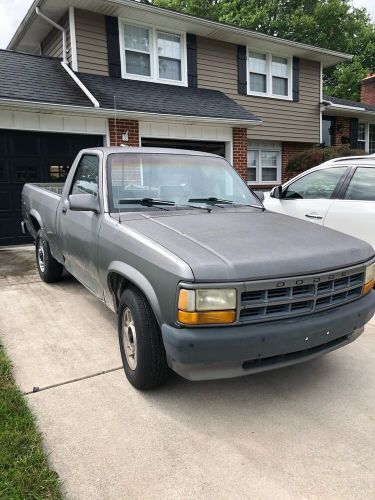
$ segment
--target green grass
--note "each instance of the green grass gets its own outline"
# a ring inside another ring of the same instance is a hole
[[[40,433],[36,429],[35,420],[27,405],[24,397],[15,384],[12,374],[11,365],[1,345],[0,346],[0,499],[22,500],[27,499],[33,500],[46,499],[62,499],[59,480],[57,474],[49,468]]]

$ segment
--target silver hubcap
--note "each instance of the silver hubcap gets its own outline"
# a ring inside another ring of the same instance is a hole
[[[39,243],[38,248],[38,264],[41,271],[42,272],[46,271],[45,270],[45,260],[44,251],[43,247],[41,243]]]
[[[125,352],[126,357],[129,368],[134,371],[137,366],[137,346],[136,331],[133,318],[130,310],[127,306],[123,312],[123,340]]]

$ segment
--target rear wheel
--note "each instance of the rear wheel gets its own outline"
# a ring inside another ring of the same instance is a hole
[[[37,234],[36,241],[36,258],[39,274],[42,280],[47,283],[51,283],[59,281],[61,279],[64,267],[51,255],[49,244],[42,230],[39,230]]]
[[[160,386],[166,381],[168,374],[168,369],[164,347],[160,330],[153,312],[144,295],[135,288],[131,288],[124,291],[120,300],[118,315],[118,330],[120,350],[124,369],[127,378],[134,387],[140,390],[149,390]]]

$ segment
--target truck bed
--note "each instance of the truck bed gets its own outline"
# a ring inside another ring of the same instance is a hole
[[[64,185],[64,183],[33,183],[30,185],[38,187],[44,190],[49,191],[61,197]]]

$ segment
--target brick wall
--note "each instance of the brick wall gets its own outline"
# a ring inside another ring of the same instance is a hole
[[[302,152],[307,149],[311,148],[314,144],[305,143],[283,142],[282,145],[282,183],[283,183],[295,176],[298,173],[288,172],[286,169],[289,162],[295,155]]]
[[[348,143],[349,135],[349,117],[344,117],[338,116],[340,117],[336,117],[333,123],[333,145],[335,146],[339,146],[343,144]],[[336,129],[340,126],[340,131]],[[344,137],[344,140],[341,139]]]
[[[245,181],[247,181],[248,174],[247,171],[247,129],[243,128],[233,128],[233,165],[234,167]]]
[[[360,97],[360,101],[367,104],[374,105],[375,105],[375,74],[371,74],[366,77],[366,78],[362,80],[361,84]]]
[[[130,146],[139,147],[139,121],[133,120],[117,119],[115,122],[115,119],[108,119],[109,124],[110,144],[112,146],[119,146],[123,144]],[[128,140],[127,142],[122,139],[122,135],[126,133],[128,131]]]

